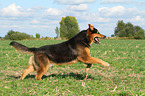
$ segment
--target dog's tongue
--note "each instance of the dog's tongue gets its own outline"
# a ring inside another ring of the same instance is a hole
[[[99,42],[99,39],[97,38],[94,39],[98,42]]]

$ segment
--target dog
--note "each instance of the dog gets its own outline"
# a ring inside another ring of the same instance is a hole
[[[104,38],[105,36],[99,33],[99,31],[92,25],[94,24],[88,24],[89,26],[89,28],[80,32],[73,37],[66,41],[58,44],[51,45],[47,45],[37,48],[30,48],[17,42],[13,41],[10,44],[11,46],[20,51],[34,55],[30,57],[27,69],[25,70],[21,76],[22,81],[29,73],[36,71],[37,73],[38,74],[34,77],[38,80],[42,80],[42,76],[47,72],[47,69],[52,65],[50,64],[58,65],[62,65],[73,64],[79,61],[84,63],[87,64],[86,70],[86,74],[87,73],[92,65],[93,64],[100,64],[105,66],[109,66],[110,65],[106,62],[100,59],[96,58],[90,56],[90,47],[93,42],[100,44],[98,38]]]

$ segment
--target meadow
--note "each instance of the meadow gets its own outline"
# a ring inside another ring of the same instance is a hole
[[[40,81],[35,79],[35,72],[27,76],[24,80],[20,80],[20,77],[23,71],[26,69],[30,55],[31,54],[24,54],[20,52],[9,46],[10,41],[0,41],[0,96],[27,96],[31,95],[31,96],[35,95],[44,96],[86,96],[141,96],[145,96],[145,40],[111,40],[103,39],[105,40],[100,40],[101,44],[100,45],[94,44],[92,45],[90,50],[91,56],[102,59],[110,64],[110,67],[105,67],[98,64],[94,64],[91,68],[88,73],[88,77],[85,81],[84,79],[86,75],[85,71],[86,65],[80,62],[72,65],[66,65],[52,66],[42,78],[44,80]],[[22,41],[17,41],[29,47],[39,47],[43,45],[51,44],[55,44],[64,41],[62,40],[26,40]]]

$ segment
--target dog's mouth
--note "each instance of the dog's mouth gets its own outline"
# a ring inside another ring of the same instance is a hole
[[[96,44],[100,44],[99,39],[100,38],[96,37],[95,36],[94,41]]]

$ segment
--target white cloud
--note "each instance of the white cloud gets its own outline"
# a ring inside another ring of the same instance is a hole
[[[88,5],[86,4],[80,4],[78,5],[70,5],[66,6],[69,8],[67,9],[79,11],[84,11],[88,10]]]
[[[117,6],[115,7],[110,8],[106,7],[103,7],[98,9],[98,10],[101,15],[106,17],[111,16],[120,16],[124,15],[125,9],[123,6]]]
[[[133,0],[102,0],[101,3],[104,4],[126,4],[135,3],[137,1]]]
[[[101,3],[102,4],[136,4],[138,6],[145,6],[145,1],[141,0],[143,1],[137,0],[102,0]]]
[[[20,28],[18,29],[24,28],[18,25],[3,25],[0,27],[7,28]]]
[[[111,8],[107,7],[103,7],[98,9],[100,15],[104,17],[110,17],[121,18],[119,17],[124,18],[130,18],[134,16],[135,15],[139,14],[139,9],[138,11],[136,7],[130,8],[126,8],[122,6],[116,6]]]
[[[10,27],[14,27],[18,28],[20,26],[17,25],[13,25]]]
[[[48,25],[46,26],[51,25],[58,25],[60,21],[61,20],[56,20],[52,19],[54,20],[48,19],[42,19],[41,22],[42,25]]]
[[[36,20],[32,20],[31,23],[33,24],[37,24],[41,21]]]
[[[139,6],[145,6],[145,1],[141,1],[139,2],[135,3]]]
[[[97,12],[93,13],[87,12],[82,11],[84,12],[77,11],[79,12],[70,11],[72,12],[70,12],[71,16],[75,16],[79,23],[80,22],[89,22],[87,23],[94,22],[99,23],[110,22],[111,19],[110,18],[106,18],[105,16],[105,18],[100,16],[101,15]]]
[[[35,29],[43,28],[41,29],[45,28],[49,28],[51,26],[45,25],[32,25],[32,28],[37,28]]]
[[[76,4],[89,3],[93,3],[97,1],[98,0],[56,0],[54,1],[60,4]]]
[[[44,7],[34,6],[34,7],[27,9],[27,11],[32,12],[37,12],[42,10],[46,8]]]
[[[4,16],[17,16],[21,14],[20,10],[21,10],[23,9],[19,6],[16,6],[14,3],[12,4],[7,7],[2,9],[1,11],[1,15]]]
[[[132,20],[137,21],[144,21],[145,19],[143,18],[140,17],[142,16],[135,16],[135,18],[132,18]]]
[[[25,12],[27,11],[23,8],[19,6],[16,6],[14,2],[13,4],[9,5],[8,7],[4,8],[1,9],[0,12],[1,13],[0,16],[5,16],[10,17],[8,16],[13,17],[19,16],[26,17],[32,15],[28,12]]]
[[[55,8],[49,8],[45,11],[44,15],[47,16],[47,15],[52,16],[57,16],[62,14],[62,11]]]
[[[60,10],[55,8],[48,8],[48,9],[44,11],[45,12],[41,15],[41,19],[48,20],[61,20],[61,18],[62,18],[64,14],[64,10]]]

